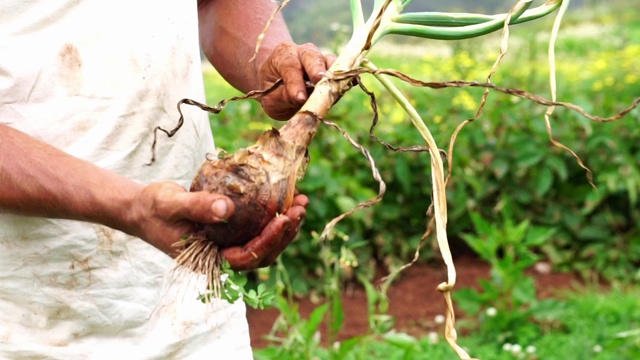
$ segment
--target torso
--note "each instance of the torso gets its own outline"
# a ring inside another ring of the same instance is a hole
[[[204,99],[197,34],[196,1],[140,1],[58,0],[22,1],[0,0],[0,121],[78,157],[143,183],[171,179],[186,187],[207,153],[213,150],[213,142],[206,114],[197,109],[185,109],[185,124],[173,139],[159,134],[155,163],[149,167],[154,127],[174,128],[178,117],[176,105],[181,98]],[[224,338],[224,333],[236,334],[235,340],[225,340],[221,352],[228,348],[250,357],[244,309],[241,304],[205,306],[194,300],[198,293],[181,290],[179,299],[162,283],[173,261],[144,242],[103,226],[72,221],[0,215],[0,340],[0,358],[88,359],[101,358],[186,358]]]

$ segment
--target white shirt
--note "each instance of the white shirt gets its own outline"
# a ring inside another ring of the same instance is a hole
[[[198,38],[196,1],[136,0],[0,0],[0,123],[8,125],[80,158],[143,183],[172,179],[186,188],[206,154],[214,149],[207,114],[198,109],[185,107],[185,124],[172,139],[159,133],[155,164],[149,167],[154,128],[159,125],[171,130],[179,119],[175,104],[184,97],[204,101]],[[144,242],[103,226],[73,221],[26,217],[0,214],[0,359],[153,359],[252,358],[244,304],[230,305],[222,301],[207,306],[197,301],[197,285],[192,282],[174,282],[166,277],[173,263],[170,258]]]

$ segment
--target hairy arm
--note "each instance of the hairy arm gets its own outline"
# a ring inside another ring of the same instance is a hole
[[[204,222],[220,221],[215,212],[221,205],[232,213],[233,203],[220,195],[204,193],[189,193],[177,184],[166,182],[144,186],[124,177],[67,154],[8,126],[0,125],[0,212],[43,217],[68,219],[99,223],[141,238],[166,253],[172,254],[171,244],[192,228],[190,220]],[[221,203],[213,203],[221,198]]]
[[[198,2],[200,43],[205,54],[212,64],[228,82],[243,92],[258,89],[260,85],[258,76],[260,67],[277,46],[283,42],[293,42],[284,21],[280,14],[275,17],[263,39],[261,46],[254,61],[249,61],[254,55],[258,37],[264,29],[271,15],[276,8],[275,2],[268,0],[202,0]]]
[[[228,82],[243,92],[268,88],[281,77],[284,81],[284,86],[261,99],[262,106],[267,114],[275,119],[284,120],[288,119],[303,105],[307,98],[306,80],[317,83],[335,59],[335,54],[323,55],[315,45],[308,43],[300,45],[293,43],[284,20],[280,14],[276,15],[264,37],[254,60],[250,61],[254,55],[258,39],[277,6],[270,0],[203,0],[198,2],[200,44],[207,58]]]

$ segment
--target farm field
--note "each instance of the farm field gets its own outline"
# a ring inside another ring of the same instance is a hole
[[[572,150],[592,172],[593,187],[588,173],[568,151],[552,144],[542,116],[547,108],[524,99],[491,92],[482,116],[461,130],[452,159],[452,179],[447,189],[449,216],[448,232],[459,278],[453,293],[458,319],[459,344],[479,359],[640,359],[640,108],[634,110],[615,122],[596,122],[559,106],[552,117],[553,138]],[[373,118],[368,96],[354,88],[332,109],[327,119],[339,124],[358,142],[369,149],[388,188],[384,200],[375,206],[356,213],[339,224],[334,239],[320,243],[318,234],[329,220],[374,195],[377,187],[365,158],[336,131],[322,126],[309,148],[310,166],[297,188],[312,200],[299,238],[283,254],[276,265],[248,274],[250,288],[262,284],[275,291],[275,301],[270,309],[247,309],[256,359],[456,359],[443,337],[444,302],[435,287],[445,279],[446,271],[432,237],[422,245],[418,262],[403,272],[380,294],[378,280],[411,260],[425,230],[425,214],[430,203],[429,154],[390,151],[368,137]],[[570,11],[560,32],[556,49],[558,100],[578,105],[590,114],[607,117],[622,111],[640,97],[640,16],[638,0]],[[451,42],[386,40],[369,57],[380,68],[392,68],[424,81],[484,81],[498,53],[500,36],[496,33],[480,39]],[[549,98],[548,38],[553,18],[512,27],[510,48],[491,82]],[[452,132],[464,120],[473,117],[479,105],[483,89],[424,89],[397,82],[427,123],[441,149],[447,150]],[[230,152],[254,143],[262,131],[283,125],[264,116],[257,101],[231,102],[221,114],[209,117],[217,146]],[[363,83],[375,93],[380,116],[374,135],[396,146],[423,145],[423,140],[411,126],[406,115],[372,78],[362,76]],[[208,104],[237,95],[213,69],[205,69]]]

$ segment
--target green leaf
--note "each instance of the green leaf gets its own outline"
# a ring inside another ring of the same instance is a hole
[[[541,246],[546,243],[548,239],[555,234],[556,230],[555,228],[551,228],[539,226],[535,226],[530,228],[526,236],[525,243],[528,247],[537,247]]]
[[[559,180],[566,181],[568,177],[568,172],[566,164],[561,157],[555,156],[550,156],[545,159],[545,164],[554,171],[557,176],[558,174]]]
[[[494,174],[495,174],[496,178],[501,179],[508,173],[510,167],[510,163],[507,159],[500,157],[498,158],[497,158],[492,162],[492,166]]]
[[[330,303],[326,303],[314,309],[309,316],[308,322],[307,320],[301,330],[303,336],[305,340],[310,341],[318,329],[323,320],[325,314],[329,308]]]
[[[584,217],[580,216],[572,211],[566,211],[562,213],[562,220],[565,225],[566,226],[573,231],[576,232],[580,231],[580,229],[583,225]]]
[[[535,183],[534,185],[538,196],[542,196],[546,194],[550,190],[554,180],[552,171],[548,167],[543,167],[535,176]]]
[[[412,176],[408,165],[404,157],[398,156],[395,163],[395,168],[396,178],[401,186],[404,193],[411,193],[411,186],[410,180]]]
[[[471,249],[483,259],[489,262],[493,257],[495,253],[495,240],[492,236],[484,237],[486,238],[476,236],[469,234],[462,234],[461,237]]]
[[[509,243],[518,243],[523,241],[529,229],[530,225],[530,221],[528,219],[523,221],[514,227],[506,229],[507,237]]]
[[[268,292],[262,295],[260,299],[261,299],[259,304],[258,305],[259,309],[264,309],[267,307],[271,307],[276,296],[274,292]]]
[[[546,244],[542,246],[542,250],[551,263],[556,265],[564,263],[570,261],[572,257],[572,255],[570,251],[558,248],[558,247],[551,244]]]
[[[581,239],[592,240],[606,240],[611,239],[612,235],[609,229],[607,228],[594,225],[587,225],[582,227],[576,236]]]
[[[333,333],[337,334],[342,327],[345,317],[344,310],[342,304],[341,294],[337,291],[337,296],[332,296],[331,307],[331,320],[329,325]]]
[[[377,304],[380,298],[380,294],[378,292],[375,288],[367,278],[361,275],[362,276],[358,276],[359,281],[364,285],[366,295],[367,299],[368,309],[369,313],[371,314],[375,313],[376,308],[376,304]]]
[[[546,300],[536,301],[533,305],[532,303],[531,312],[534,318],[543,321],[559,320],[566,315],[567,308],[567,304],[562,301],[554,299],[544,299]]]
[[[475,212],[470,212],[470,216],[475,228],[477,233],[480,234],[489,236],[495,233],[493,225],[488,221],[484,219],[481,215]]]
[[[242,297],[245,303],[253,308],[257,308],[258,306],[258,299],[254,290],[252,289]]]
[[[515,286],[513,290],[513,298],[520,304],[528,304],[536,300],[536,290],[535,283],[533,277],[528,277],[528,276],[515,283]]]
[[[588,215],[595,211],[606,198],[608,194],[605,190],[595,190],[587,193],[583,208],[580,213],[584,216]]]
[[[258,295],[260,295],[266,292],[267,290],[266,285],[263,283],[262,283],[258,285],[257,290]]]
[[[530,152],[520,154],[519,159],[518,157],[517,163],[518,167],[523,168],[530,168],[535,165],[542,161],[544,157],[544,153],[535,149]]]
[[[479,292],[471,288],[462,288],[464,289],[459,289],[453,292],[453,297],[455,301],[457,306],[468,315],[478,314],[481,308],[484,304],[481,296]]]
[[[381,333],[385,333],[391,330],[395,324],[395,320],[392,315],[384,314],[375,314],[369,316],[371,329],[372,329],[374,333],[380,334]]]
[[[337,359],[345,359],[346,357],[355,347],[357,345],[364,339],[364,336],[356,336],[351,338],[350,338],[340,343],[339,348],[337,354],[338,354]]]
[[[335,200],[339,210],[344,213],[352,209],[356,206],[357,206],[357,203],[353,198],[345,196],[338,196]]]
[[[231,274],[230,277],[232,279],[232,283],[237,286],[241,288],[242,288],[247,284],[248,280],[247,276],[245,274],[239,273],[234,273],[236,274]]]
[[[628,177],[625,182],[627,192],[628,192],[629,201],[631,205],[635,205],[637,203],[638,199],[638,191],[639,185],[636,178],[632,177]]]
[[[383,335],[383,340],[392,345],[404,349],[413,348],[418,342],[416,338],[410,335],[405,333],[390,332]]]

